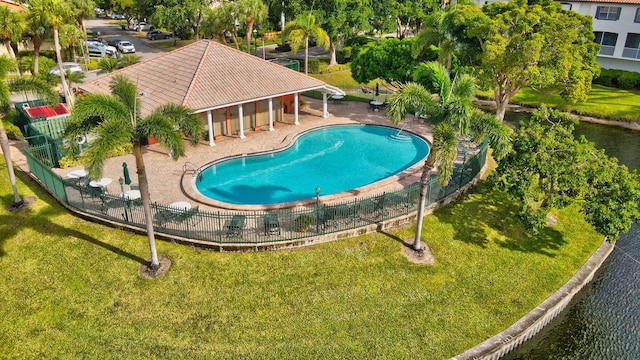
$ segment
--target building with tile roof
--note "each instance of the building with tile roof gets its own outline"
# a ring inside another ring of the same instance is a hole
[[[264,60],[260,58],[210,40],[202,40],[159,56],[99,77],[80,85],[78,89],[80,93],[99,93],[110,94],[109,82],[115,75],[124,75],[137,84],[141,100],[141,116],[146,116],[159,106],[170,103],[180,104],[192,109],[208,123],[209,142],[213,147],[215,136],[236,135],[243,139],[246,129],[267,128],[272,131],[274,122],[281,121],[285,113],[293,113],[296,125],[298,123],[299,95],[303,91],[317,90],[323,93],[323,116],[328,117],[327,102],[329,93],[344,95],[343,91],[318,80],[282,66]]]

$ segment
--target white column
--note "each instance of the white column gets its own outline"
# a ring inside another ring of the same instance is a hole
[[[299,93],[295,93],[294,96],[294,123],[295,125],[299,125]]]
[[[207,113],[208,133],[209,141],[209,145],[211,146],[215,146],[214,140],[214,136],[212,120],[212,114],[211,110],[208,110]]]
[[[269,131],[274,131],[273,124],[273,98],[269,98],[268,103],[268,113],[269,127]]]
[[[239,106],[238,104],[239,116],[239,136],[242,140],[243,139],[245,138],[244,131],[244,126],[243,121],[244,123],[243,114],[243,106],[241,103]]]
[[[323,118],[328,118],[329,116],[327,103],[328,97],[327,98],[327,93],[323,93]]]

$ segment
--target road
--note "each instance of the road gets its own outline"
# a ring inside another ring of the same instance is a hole
[[[92,30],[95,34],[100,33],[100,37],[107,39],[118,39],[127,40],[134,44],[136,51],[136,55],[141,56],[142,60],[146,60],[164,53],[164,51],[149,45],[151,41],[135,36],[137,33],[131,30],[121,30],[120,25],[113,24],[109,23],[107,19],[101,18],[94,19],[91,19],[86,22],[88,30]],[[164,40],[156,40],[160,42]]]

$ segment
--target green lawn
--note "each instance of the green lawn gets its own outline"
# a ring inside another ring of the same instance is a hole
[[[0,168],[0,195],[4,206],[0,210],[0,320],[0,352],[4,358],[154,358],[289,359],[312,358],[450,358],[509,326],[565,283],[600,244],[602,237],[590,230],[574,208],[558,212],[559,225],[534,238],[526,235],[513,216],[516,208],[499,193],[478,193],[425,219],[423,236],[437,258],[435,267],[411,265],[402,255],[399,240],[411,237],[411,228],[387,234],[368,235],[300,249],[258,253],[220,253],[159,241],[159,252],[172,258],[173,266],[167,276],[150,282],[136,275],[143,257],[148,257],[147,238],[85,221],[69,214],[30,180],[18,183],[21,194],[40,198],[28,211],[14,215],[3,209],[13,200],[4,164]]]
[[[640,93],[636,91],[601,87],[595,84],[589,94],[587,101],[574,104],[570,104],[563,100],[559,95],[548,92],[536,91],[529,88],[523,88],[513,97],[510,103],[536,107],[541,104],[545,104],[564,111],[568,111],[577,114],[602,118],[627,121],[640,121]],[[493,93],[489,91],[487,92],[482,92],[481,95],[493,98]]]

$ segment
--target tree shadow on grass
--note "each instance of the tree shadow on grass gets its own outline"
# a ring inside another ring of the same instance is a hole
[[[24,211],[14,214],[11,213],[0,215],[0,257],[5,256],[4,245],[4,241],[17,235],[26,228],[29,228],[44,235],[49,235],[54,234],[63,237],[70,237],[80,239],[101,247],[114,253],[132,260],[141,264],[146,264],[145,260],[133,254],[127,252],[117,247],[99,240],[83,232],[51,222],[50,218],[66,213],[65,209],[59,204],[47,193],[31,180],[26,178],[23,174],[19,174],[20,180],[24,182],[37,196],[39,201],[43,201],[49,205],[37,210],[32,207],[28,208]],[[13,194],[9,193],[0,197],[1,204],[5,207],[12,203],[14,199]]]
[[[530,233],[516,216],[518,209],[516,204],[509,200],[506,194],[496,191],[492,191],[485,185],[480,185],[476,192],[477,196],[467,196],[435,212],[434,216],[443,223],[450,224],[454,230],[454,239],[476,245],[482,248],[486,248],[490,240],[490,235],[487,228],[491,228],[506,239],[493,240],[497,245],[514,251],[538,253],[550,257],[554,257],[559,249],[567,243],[560,232],[552,228],[543,228],[536,236]]]

